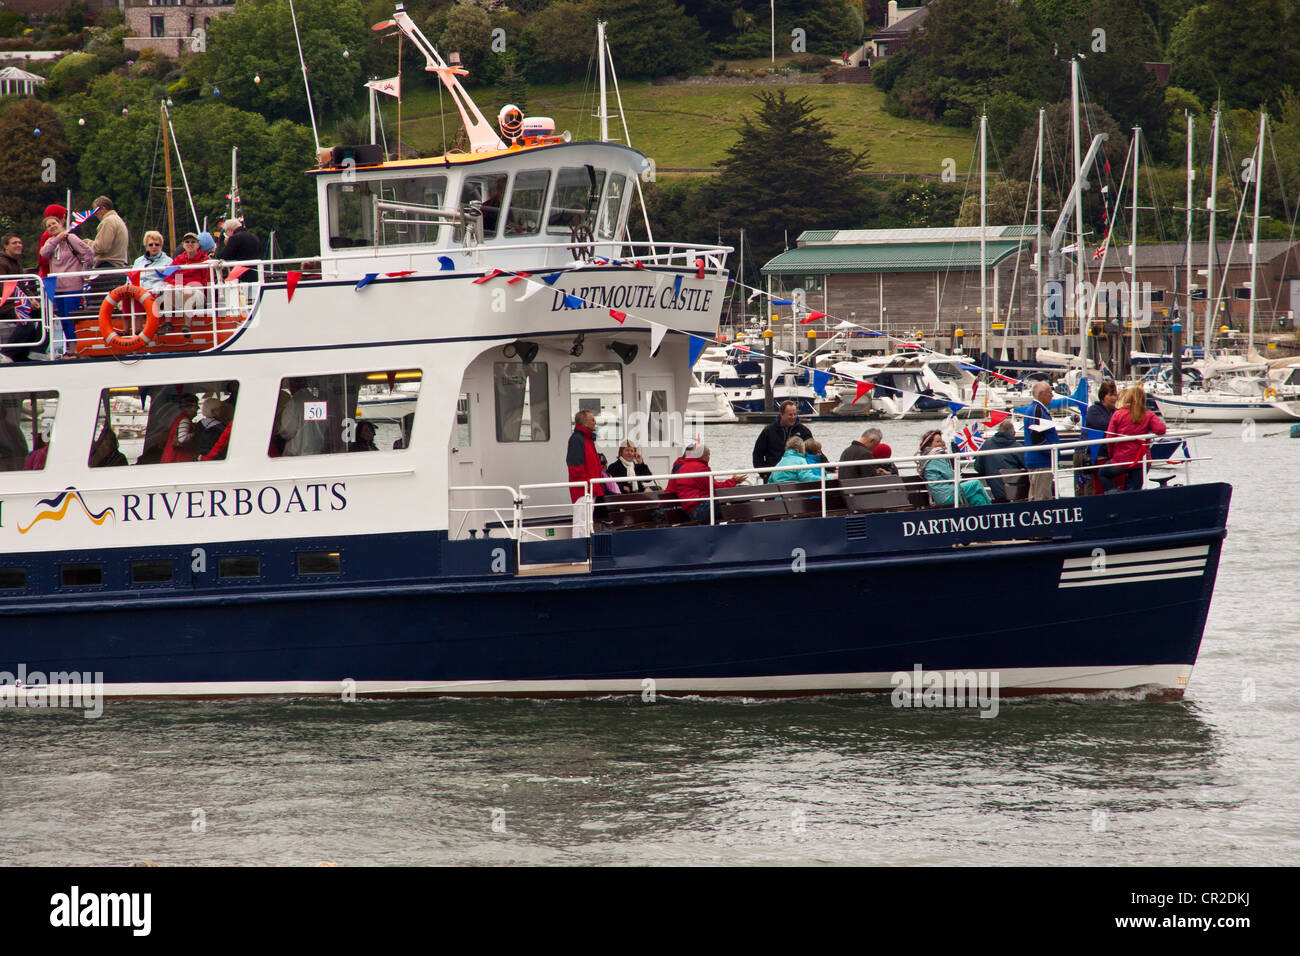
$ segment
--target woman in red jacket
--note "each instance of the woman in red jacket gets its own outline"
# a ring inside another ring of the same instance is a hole
[[[672,470],[674,477],[667,483],[666,493],[676,495],[682,508],[692,521],[707,521],[709,517],[709,476],[711,472],[709,466],[710,450],[707,445],[699,443],[687,449],[674,464]],[[736,486],[743,478],[713,479],[713,488],[728,488]]]
[[[186,233],[182,241],[183,252],[174,258],[168,270],[179,267],[167,277],[169,288],[164,291],[164,309],[170,315],[159,330],[164,333],[173,332],[173,327],[169,317],[179,312],[184,314],[184,324],[181,330],[187,339],[191,336],[192,316],[204,306],[204,289],[212,284],[212,269],[193,268],[198,264],[210,261],[209,255],[200,248],[199,237],[194,233]]]
[[[1166,425],[1157,415],[1146,408],[1146,397],[1142,386],[1135,384],[1124,393],[1110,420],[1107,431],[1109,436],[1157,434],[1166,434]],[[1142,483],[1141,461],[1147,456],[1147,441],[1136,440],[1112,444],[1110,463],[1099,470],[1098,476],[1105,493],[1115,490],[1140,490]]]

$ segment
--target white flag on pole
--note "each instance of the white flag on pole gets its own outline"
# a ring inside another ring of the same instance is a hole
[[[401,96],[400,84],[400,76],[387,79],[375,79],[364,83],[366,87],[389,95],[398,98]]]

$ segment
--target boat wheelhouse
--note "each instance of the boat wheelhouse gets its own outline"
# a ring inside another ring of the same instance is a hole
[[[665,692],[759,695],[894,690],[898,672],[1000,670],[1002,694],[1133,689],[1179,697],[1191,674],[1213,588],[1230,489],[1220,484],[1163,487],[1126,495],[1071,499],[1061,459],[1060,499],[941,508],[913,459],[899,459],[902,477],[838,477],[818,465],[819,482],[725,487],[709,478],[699,504],[662,491],[683,448],[693,355],[717,334],[729,248],[628,240],[627,223],[644,158],[624,145],[510,137],[513,118],[496,134],[458,97],[472,143],[470,153],[391,163],[361,147],[331,151],[316,169],[322,251],[318,262],[201,263],[194,297],[165,304],[192,332],[158,332],[147,295],[138,317],[99,308],[78,320],[74,360],[0,365],[0,674],[101,674],[107,695],[361,694],[552,695]],[[611,496],[605,481],[568,482],[565,461],[571,423],[584,410],[597,416],[602,451],[634,438],[662,490]],[[946,595],[946,580],[974,593],[1020,593],[1028,612],[1012,628],[993,627],[971,615],[917,615]],[[48,344],[55,322],[42,287],[16,277]],[[150,278],[103,271],[87,277],[131,286]],[[426,57],[450,89],[460,86],[425,41]],[[41,691],[0,682],[0,702]]]

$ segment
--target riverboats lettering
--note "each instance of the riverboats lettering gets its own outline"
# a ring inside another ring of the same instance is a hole
[[[566,296],[573,296],[583,301],[578,309],[594,308],[633,311],[655,308],[673,311],[708,312],[713,290],[699,288],[693,289],[683,288],[678,295],[674,295],[674,290],[670,285],[657,290],[654,284],[620,285],[614,286],[585,286],[567,290],[555,288],[551,311],[560,311],[565,309]]]
[[[204,489],[182,492],[127,493],[123,495],[122,512],[124,521],[145,521],[223,517],[241,517],[255,514],[272,515],[344,510],[347,506],[345,482],[321,483],[294,486],[286,491],[272,485],[259,488]]]
[[[1079,523],[1083,522],[1083,507],[1071,506],[1022,511],[1015,513],[971,514],[916,521],[904,520],[902,526],[904,537],[975,532],[980,531],[1029,529],[1060,525]]]

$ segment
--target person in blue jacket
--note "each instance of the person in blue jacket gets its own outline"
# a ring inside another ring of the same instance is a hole
[[[1071,408],[1073,403],[1066,397],[1053,398],[1054,393],[1046,381],[1038,381],[1033,385],[1032,392],[1034,400],[1030,405],[1020,407],[1013,410],[1021,417],[1024,430],[1024,445],[1028,449],[1025,453],[1025,466],[1029,474],[1029,500],[1049,500],[1055,496],[1051,470],[1051,450],[1045,447],[1059,443],[1059,438],[1050,413],[1050,409]]]
[[[798,436],[792,436],[786,442],[784,455],[776,464],[784,470],[771,472],[771,482],[815,482],[820,480],[820,470],[807,467],[809,463],[805,455],[804,440]]]

